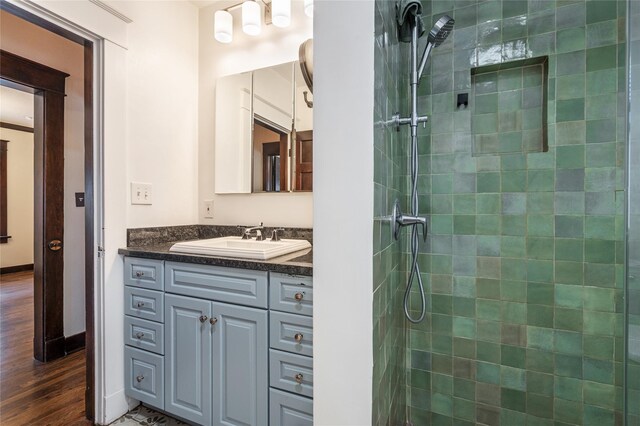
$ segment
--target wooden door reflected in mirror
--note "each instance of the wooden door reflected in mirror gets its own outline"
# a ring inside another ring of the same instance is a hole
[[[311,131],[296,132],[296,154],[295,173],[296,191],[313,191],[313,132]]]

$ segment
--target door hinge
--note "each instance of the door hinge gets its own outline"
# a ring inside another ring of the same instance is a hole
[[[97,253],[98,257],[102,257],[103,254],[105,250],[104,250],[103,246],[98,245],[97,248]]]

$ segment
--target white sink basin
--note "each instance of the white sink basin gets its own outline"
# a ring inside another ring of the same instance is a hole
[[[311,244],[305,240],[282,239],[279,241],[273,241],[269,240],[257,241],[254,239],[244,240],[240,237],[232,236],[201,240],[187,241],[174,244],[169,250],[173,252],[219,256],[249,259],[266,260],[304,249],[310,248]]]

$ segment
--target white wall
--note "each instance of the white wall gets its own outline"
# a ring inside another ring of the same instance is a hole
[[[227,45],[217,42],[213,37],[213,16],[217,6],[215,5],[200,9],[199,102],[198,106],[199,124],[199,142],[198,151],[199,223],[212,224],[256,224],[261,221],[270,226],[288,226],[313,227],[313,193],[245,194],[214,194],[215,84],[219,77],[297,60],[299,44],[312,36],[312,21],[304,15],[302,0],[293,0],[292,5],[292,25],[285,30],[277,28],[272,25],[263,26],[262,33],[259,37],[246,36],[238,26],[239,20],[238,10],[233,12],[235,24],[233,42]],[[204,219],[203,200],[214,200],[214,219]]]
[[[314,59],[315,67],[314,96],[314,164],[331,166],[314,168],[314,425],[372,425],[372,385],[373,349],[372,345],[373,317],[372,313],[373,191],[374,19],[374,1],[349,1],[315,0]],[[357,172],[352,168],[357,163]]]
[[[116,8],[134,21],[128,26],[127,81],[127,101],[128,181],[151,183],[153,187],[153,205],[128,205],[127,224],[129,228],[197,223],[198,170],[197,155],[198,109],[198,10],[192,3],[181,1],[124,1],[114,3]],[[121,190],[130,191],[129,185]]]
[[[3,267],[33,264],[33,231],[34,233],[33,202],[34,180],[33,133],[13,130],[5,128],[0,128],[0,139],[10,141],[7,145],[7,210],[8,232],[11,237],[6,244],[0,244],[0,266]]]
[[[5,12],[1,12],[1,23],[0,46],[5,50],[70,74],[66,81],[65,113],[64,134],[65,140],[64,155],[64,336],[74,335],[85,330],[84,301],[85,278],[84,271],[84,209],[75,206],[75,192],[84,192],[84,47],[13,16]]]

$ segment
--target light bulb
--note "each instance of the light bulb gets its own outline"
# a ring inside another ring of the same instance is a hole
[[[291,21],[291,0],[272,0],[271,7],[272,22],[274,26],[283,28],[289,26]]]
[[[261,21],[261,9],[260,5],[256,2],[252,0],[246,0],[242,5],[242,23],[243,31],[247,34],[253,36],[260,34],[262,22]]]
[[[220,10],[215,12],[214,19],[214,36],[216,40],[222,43],[230,43],[233,38],[233,19],[231,14],[228,11]]]
[[[314,4],[313,0],[304,0],[304,10],[305,14],[309,17],[313,17],[313,14]]]

